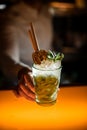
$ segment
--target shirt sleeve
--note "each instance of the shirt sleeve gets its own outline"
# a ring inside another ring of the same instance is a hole
[[[11,81],[17,81],[17,75],[20,69],[23,69],[21,68],[26,67],[30,69],[28,66],[23,63],[20,62],[20,56],[18,38],[18,31],[17,27],[16,27],[12,25],[4,25],[4,28],[2,25],[0,28],[1,29],[0,34],[0,69],[6,78],[10,80]]]

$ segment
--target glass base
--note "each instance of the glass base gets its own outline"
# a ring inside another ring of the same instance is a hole
[[[42,106],[51,106],[55,104],[56,102],[56,100],[55,100],[51,102],[40,102],[36,101],[36,103]]]

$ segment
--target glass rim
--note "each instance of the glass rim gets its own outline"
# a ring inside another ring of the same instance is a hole
[[[52,69],[48,69],[36,68],[33,64],[32,67],[33,68],[37,70],[46,71],[51,71],[58,70],[62,69],[62,66],[61,66],[57,68]]]

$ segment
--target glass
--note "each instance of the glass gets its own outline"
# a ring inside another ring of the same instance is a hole
[[[60,82],[61,70],[62,67],[58,68],[51,70],[53,69],[49,70],[46,70],[38,69],[33,66],[32,68],[33,76],[34,83],[35,87],[36,101],[39,105],[48,106],[55,104],[57,99],[58,94],[58,90]]]

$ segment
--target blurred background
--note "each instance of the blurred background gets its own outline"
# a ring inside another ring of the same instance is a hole
[[[63,67],[62,70],[61,85],[67,85],[86,84],[87,86],[87,75],[86,77],[87,71],[87,18],[86,20],[87,14],[87,1],[85,0],[47,0],[49,3],[49,10],[53,17],[52,21],[53,29],[53,37],[52,46],[53,50],[57,52],[59,51],[63,53],[64,53],[65,56],[62,62]],[[0,0],[0,15],[2,15],[3,11],[9,6],[10,6],[16,2],[18,1],[16,0]]]

